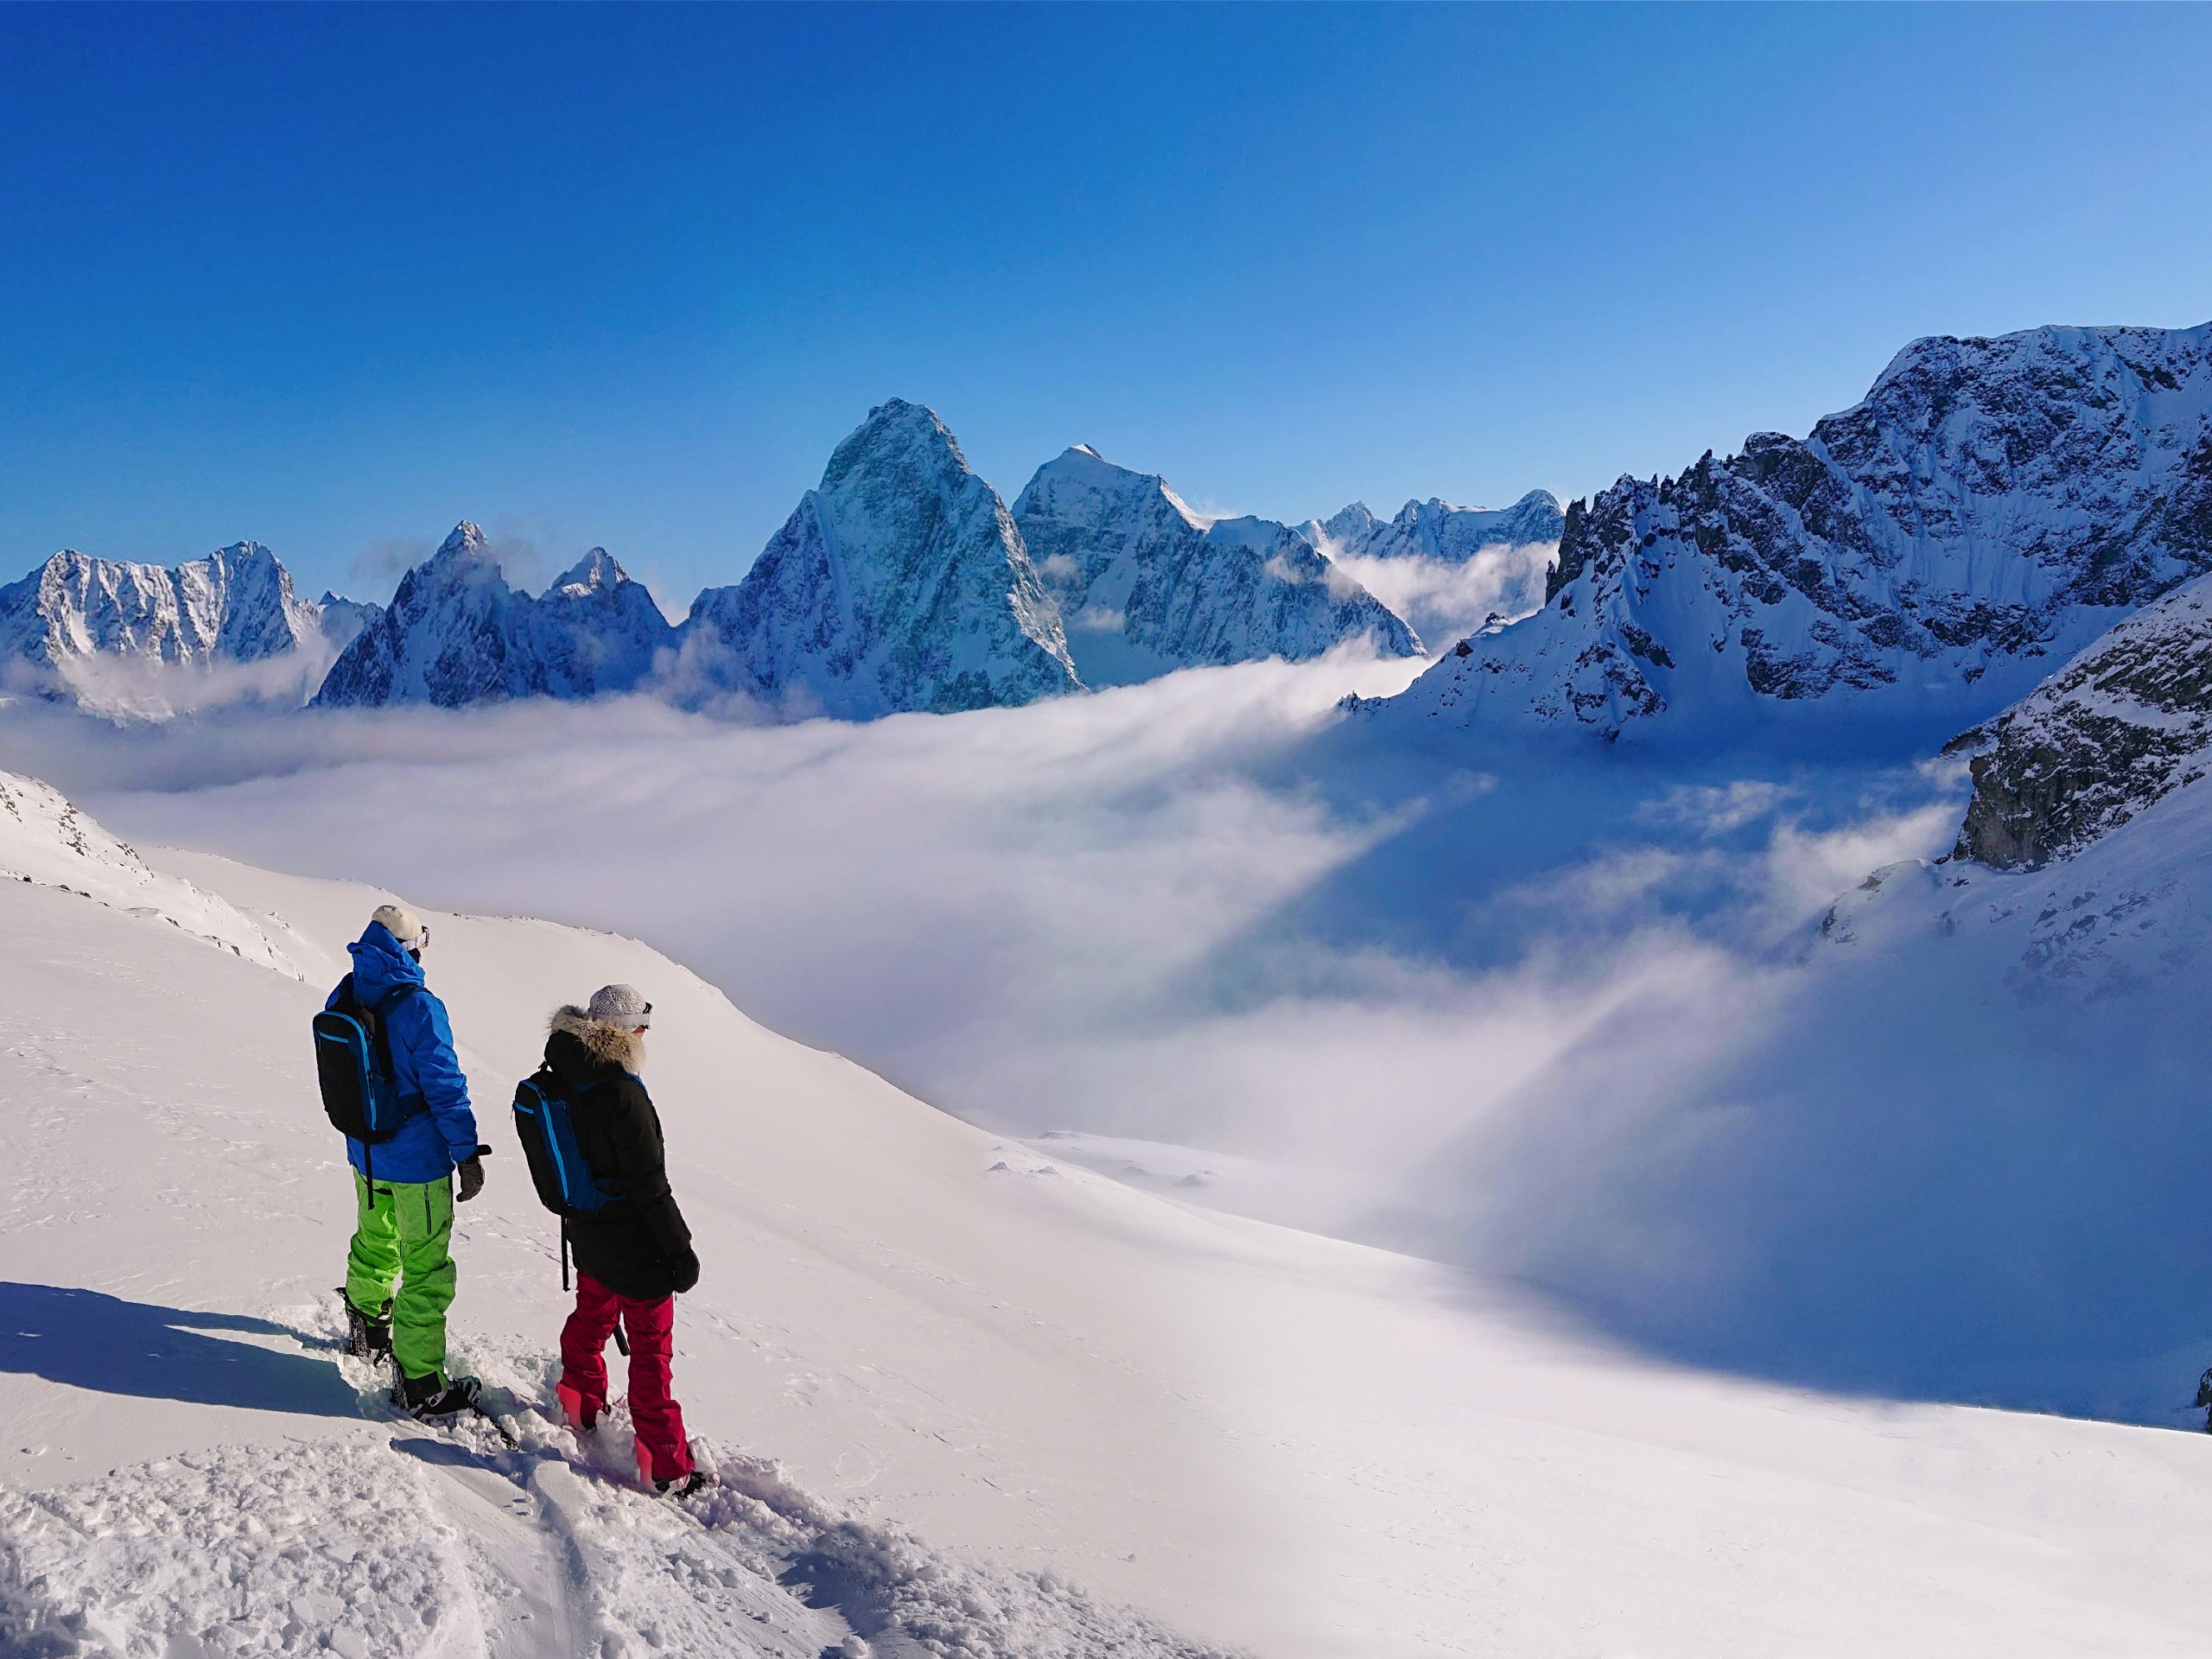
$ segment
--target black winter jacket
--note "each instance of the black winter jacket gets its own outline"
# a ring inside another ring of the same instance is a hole
[[[594,1213],[571,1217],[566,1223],[575,1267],[620,1294],[646,1300],[670,1295],[677,1289],[677,1264],[690,1255],[690,1233],[668,1184],[661,1122],[635,1068],[642,1060],[641,1043],[632,1033],[594,1020],[576,1007],[564,1007],[554,1014],[538,1081],[568,1099],[580,1150],[594,1176],[623,1195]]]

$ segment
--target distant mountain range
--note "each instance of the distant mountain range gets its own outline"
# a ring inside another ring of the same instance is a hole
[[[187,703],[225,670],[275,668],[275,675],[247,676],[242,682],[296,700],[314,685],[302,676],[319,673],[375,609],[327,594],[320,602],[300,600],[289,575],[265,545],[243,542],[175,567],[103,560],[64,549],[19,582],[0,588],[0,689],[78,700],[93,707],[123,712],[169,713],[175,696]]]
[[[1669,478],[1628,479],[1565,510],[1541,491],[1497,511],[1414,501],[1387,522],[1360,505],[1300,525],[1198,513],[1166,482],[1077,445],[1038,470],[1009,510],[929,409],[895,399],[872,410],[740,582],[702,592],[679,626],[601,549],[535,597],[509,585],[475,526],[461,524],[381,608],[334,597],[304,602],[270,550],[248,542],[170,569],[62,554],[0,594],[0,669],[13,690],[143,712],[164,677],[243,674],[264,692],[340,708],[646,692],[694,707],[736,697],[781,715],[851,718],[1007,706],[1202,665],[1317,656],[1350,643],[1401,658],[1423,652],[1412,626],[1365,584],[1401,569],[1490,572],[1502,605],[1400,696],[1353,705],[1384,728],[1427,734],[1728,735],[1892,720],[1970,737],[1983,790],[1968,836],[1979,857],[2033,861],[2075,843],[2120,798],[2190,774],[2200,743],[2173,696],[2194,696],[2195,600],[2156,602],[2212,569],[2212,325],[2185,330],[2048,327],[1994,339],[1925,339],[1899,353],[1860,404],[1796,439],[1768,432]],[[2138,612],[2141,617],[2044,689],[2036,686]],[[2097,687],[2143,685],[2126,710]]]
[[[537,596],[510,585],[477,526],[465,522],[402,581],[389,607],[335,597],[304,602],[270,550],[249,542],[172,570],[64,552],[0,594],[0,688],[75,701],[108,714],[164,715],[228,683],[329,709],[421,702],[449,708],[499,699],[645,691],[693,706],[739,696],[787,718],[822,714],[847,719],[993,707],[1149,678],[1185,666],[1313,658],[1348,644],[1406,657],[1421,650],[1413,629],[1331,558],[1338,527],[1358,537],[1363,556],[1461,563],[1522,537],[1556,540],[1558,504],[1541,491],[1499,513],[1414,502],[1388,526],[1359,506],[1305,526],[1196,514],[1160,478],[1117,467],[1080,445],[1039,470],[1013,510],[969,467],[953,435],[929,409],[894,398],[871,411],[739,582],[702,591],[680,625],[671,625],[645,588],[599,548]],[[163,669],[197,671],[190,687]]]

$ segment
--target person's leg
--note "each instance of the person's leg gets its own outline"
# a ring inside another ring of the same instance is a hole
[[[560,1344],[563,1370],[556,1393],[575,1427],[589,1428],[607,1406],[607,1382],[602,1351],[612,1334],[621,1309],[621,1300],[590,1275],[577,1274],[577,1305],[563,1328]]]
[[[389,1318],[401,1269],[393,1198],[388,1183],[378,1183],[374,1190],[358,1171],[353,1171],[357,1207],[357,1225],[349,1249],[345,1294],[353,1308],[373,1320]]]
[[[409,1377],[444,1376],[447,1357],[446,1315],[454,1297],[457,1273],[450,1255],[452,1193],[450,1176],[431,1183],[391,1184],[398,1232],[401,1280],[393,1311],[393,1348],[403,1375]]]
[[[671,1296],[652,1300],[622,1299],[623,1320],[630,1345],[629,1402],[637,1440],[641,1474],[655,1481],[683,1478],[694,1471],[680,1407],[673,1397],[671,1368],[674,1300]]]

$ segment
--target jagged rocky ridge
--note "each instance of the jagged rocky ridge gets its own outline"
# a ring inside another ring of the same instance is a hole
[[[1437,499],[1408,502],[1393,520],[1381,520],[1363,502],[1351,505],[1325,521],[1308,521],[1300,532],[1324,552],[1353,557],[1419,558],[1462,564],[1488,548],[1557,544],[1561,537],[1565,520],[1559,501],[1548,491],[1530,492],[1508,509],[1457,507]]]
[[[316,707],[338,708],[420,702],[450,708],[486,701],[540,696],[574,699],[637,689],[674,643],[674,632],[644,586],[633,581],[604,550],[595,548],[537,598],[509,586],[479,525],[465,522],[456,527],[430,559],[405,574],[390,606],[368,621],[334,664],[313,701]]]
[[[1076,446],[1038,470],[1014,505],[1013,518],[1061,615],[1076,669],[1090,685],[1126,684],[1188,665],[1227,664],[1272,658],[1305,661],[1354,639],[1366,639],[1386,656],[1414,656],[1421,645],[1405,622],[1325,556],[1300,530],[1255,518],[1208,519],[1192,512],[1160,478],[1111,464],[1088,446]]]
[[[819,487],[808,493],[738,584],[702,593],[686,620],[670,689],[680,697],[734,692],[790,712],[864,720],[905,710],[945,712],[1026,702],[1080,688],[1057,610],[1042,587],[1020,532],[998,494],[969,467],[952,435],[930,409],[894,398],[880,406],[834,451]]]
[[[302,674],[318,674],[327,659],[327,628],[348,626],[352,601],[325,601],[347,609],[336,614],[296,595],[289,574],[268,548],[249,540],[174,567],[105,559],[64,549],[21,580],[0,588],[0,679],[14,689],[102,707],[126,703],[156,689],[162,669],[209,671],[251,665],[275,666],[274,690],[288,661],[298,658]],[[303,696],[306,687],[294,680],[293,695]]]
[[[1971,763],[1974,787],[1955,853],[1999,868],[2034,867],[2076,853],[2168,794],[2202,779],[2212,766],[2212,576],[2197,578],[2120,624],[2017,704],[1952,746],[1977,749]]]
[[[1923,705],[1962,724],[2004,705],[2124,613],[2212,565],[2212,324],[2189,330],[2047,327],[1995,339],[1923,339],[1897,355],[1859,406],[1818,423],[1807,440],[1756,434],[1733,458],[1705,457],[1675,479],[1624,480],[1591,500],[1569,505],[1543,608],[1524,621],[1472,635],[1396,701],[1395,712],[1460,725],[1500,721],[1583,728],[1610,737],[1672,709],[1689,719],[1725,719],[1758,707],[1834,699],[1865,709]]]

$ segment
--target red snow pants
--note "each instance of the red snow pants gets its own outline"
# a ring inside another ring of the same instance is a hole
[[[629,1402],[641,1465],[649,1463],[652,1480],[684,1478],[694,1468],[680,1408],[671,1394],[671,1368],[674,1298],[640,1300],[620,1295],[588,1275],[578,1274],[577,1307],[565,1323],[560,1341],[563,1369],[561,1387],[578,1395],[587,1415],[594,1418],[607,1407],[608,1382],[602,1351],[620,1320],[629,1345]]]

